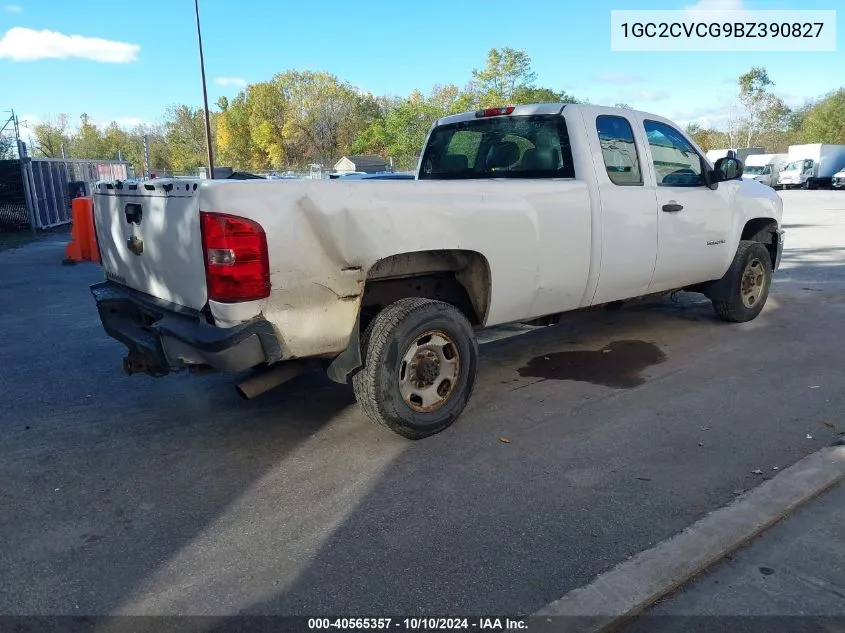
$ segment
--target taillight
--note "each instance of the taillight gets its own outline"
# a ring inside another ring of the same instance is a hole
[[[482,109],[476,111],[475,116],[480,118],[483,117],[490,117],[495,116],[508,115],[512,114],[515,108],[514,106],[507,106],[505,107],[498,107]]]
[[[210,300],[228,303],[257,300],[270,295],[269,259],[265,232],[259,224],[249,219],[224,214],[200,211],[201,230],[208,294]]]

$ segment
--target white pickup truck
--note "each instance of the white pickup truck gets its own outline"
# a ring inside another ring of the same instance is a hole
[[[700,148],[668,119],[631,110],[579,105],[550,104],[487,109],[438,119],[430,129],[414,182],[317,180],[166,180],[97,183],[95,194],[95,224],[106,280],[91,287],[105,331],[128,347],[124,371],[161,376],[185,368],[198,372],[254,370],[237,388],[244,397],[256,395],[315,365],[323,365],[332,381],[351,382],[361,407],[375,421],[412,440],[429,436],[451,425],[465,407],[475,383],[478,355],[475,331],[506,323],[552,324],[565,312],[683,289],[706,294],[722,319],[739,323],[755,318],[764,306],[783,249],[782,202],[772,188],[742,178],[742,164],[734,157],[709,164]]]

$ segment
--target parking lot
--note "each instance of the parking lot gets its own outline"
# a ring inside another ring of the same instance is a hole
[[[735,326],[717,321],[707,300],[693,293],[611,312],[603,309],[566,316],[559,325],[484,345],[478,386],[468,409],[456,425],[434,438],[412,443],[370,423],[356,407],[351,390],[317,374],[304,376],[251,402],[238,399],[233,376],[127,377],[121,371],[122,346],[103,333],[87,286],[103,277],[98,265],[61,266],[66,237],[52,236],[0,255],[0,355],[4,396],[0,402],[0,612],[10,614],[388,614],[530,613],[638,552],[666,538],[832,440],[845,426],[845,336],[845,193],[818,191],[784,191],[786,251],[764,312],[752,322]]]

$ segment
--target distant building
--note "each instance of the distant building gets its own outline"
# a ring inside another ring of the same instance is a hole
[[[378,173],[388,171],[389,164],[389,160],[376,156],[358,155],[356,156],[343,156],[334,166],[334,171],[338,173],[350,173],[354,172],[365,173]]]

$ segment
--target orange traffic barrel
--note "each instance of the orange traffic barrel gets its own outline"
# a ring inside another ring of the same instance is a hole
[[[73,198],[71,207],[72,217],[71,241],[66,246],[65,259],[63,263],[72,264],[81,261],[100,262],[99,251],[93,217],[93,198],[89,196]]]

